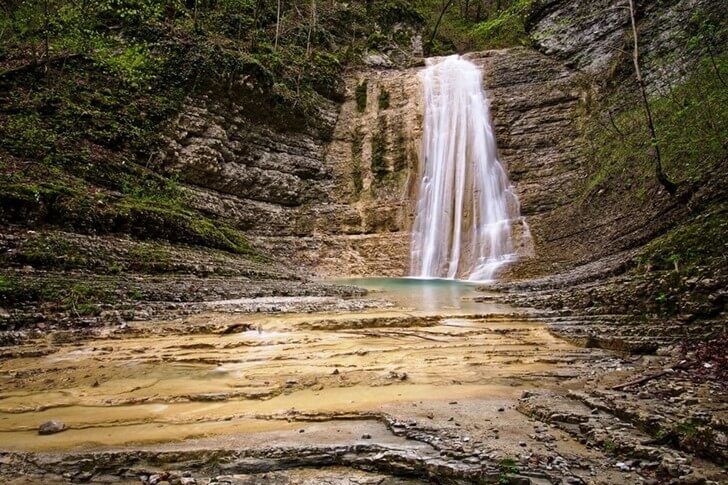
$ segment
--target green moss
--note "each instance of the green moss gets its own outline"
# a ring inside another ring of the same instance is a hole
[[[15,280],[9,276],[0,275],[0,295],[4,295],[12,291],[17,286]]]
[[[728,71],[728,56],[721,56],[714,67],[712,61],[705,59],[684,83],[675,87],[669,95],[655,97],[650,100],[664,169],[669,178],[677,183],[698,182],[709,177],[728,156],[728,147],[724,142],[728,126],[728,93],[718,73]],[[654,186],[654,160],[643,108],[636,102],[636,93],[619,90],[612,98],[600,103],[592,101],[585,104],[584,143],[591,150],[587,154],[592,164],[592,175],[584,186],[585,196],[599,188],[625,187],[644,196],[646,187]],[[614,105],[626,107],[620,111],[611,112]],[[635,100],[625,105],[624,99]]]
[[[33,297],[23,286],[20,280],[15,276],[0,274],[0,305],[4,305],[13,306],[16,302],[21,301],[28,297]]]
[[[396,172],[404,171],[407,167],[407,157],[406,136],[402,126],[400,126],[396,133],[394,143],[394,163],[393,170]]]
[[[169,265],[173,259],[172,253],[167,249],[154,244],[140,244],[129,250],[129,262],[130,268],[136,271],[140,271],[153,272]]]
[[[602,445],[605,451],[609,453],[613,453],[616,449],[617,447],[614,441],[610,440],[605,440]]]
[[[515,460],[511,458],[505,458],[500,461],[499,466],[499,474],[498,483],[503,485],[507,485],[511,483],[512,475],[518,473],[518,469],[517,464]]]
[[[162,239],[172,242],[182,242],[221,249],[240,254],[255,255],[244,236],[241,232],[219,221],[214,221],[193,212],[139,200],[127,199],[117,205],[116,210],[113,214],[113,224],[119,230],[143,239],[155,238]]]
[[[0,133],[3,141],[1,143],[12,151],[18,153],[30,154],[41,159],[49,152],[52,151],[58,137],[53,131],[44,128],[38,113],[19,113],[18,115],[7,118],[0,129]]]
[[[352,154],[352,182],[353,180],[355,194],[359,195],[363,189],[362,157],[363,149],[363,135],[360,129],[357,127],[353,134],[353,138],[351,146]]]
[[[378,99],[378,105],[380,110],[385,110],[389,108],[390,104],[390,96],[389,92],[385,90],[381,90]]]
[[[97,316],[101,313],[101,309],[98,305],[91,303],[83,303],[76,305],[72,308],[78,315],[85,316]]]
[[[355,94],[357,109],[360,112],[365,112],[367,104],[368,88],[368,80],[364,79],[357,85],[355,90]]]
[[[53,267],[66,269],[83,268],[87,268],[92,265],[88,258],[83,254],[82,249],[69,240],[58,235],[41,235],[38,237],[31,237],[24,241],[18,251],[17,258],[20,263],[30,265],[34,267]]]
[[[65,276],[48,275],[42,278],[29,278],[13,274],[0,275],[0,303],[12,306],[22,303],[35,303],[54,306],[62,310],[68,310],[86,314],[95,314],[99,304],[116,302],[116,291],[114,285],[107,280],[99,280],[98,278],[91,282],[79,282]]]
[[[688,272],[696,265],[710,265],[716,267],[725,267],[728,260],[724,247],[718,242],[728,240],[728,208],[724,206],[719,206],[677,227],[661,237],[650,242],[643,250],[638,258],[642,265],[647,265],[660,270],[673,270],[677,268],[682,271]]]
[[[214,221],[183,205],[180,201],[161,190],[154,196],[142,196],[137,193],[113,199],[71,184],[44,182],[40,184],[26,182],[10,184],[0,187],[0,202],[5,209],[3,216],[7,222],[31,222],[51,224],[64,229],[87,233],[128,233],[140,239],[160,239],[172,242],[185,243],[221,249],[256,259],[262,257],[253,251],[242,232],[221,221]],[[84,263],[68,253],[69,247],[56,247],[54,241],[42,241],[31,242],[24,253],[29,263],[50,264],[52,259],[58,262],[58,257],[65,257],[71,268]],[[57,250],[63,256],[52,256],[53,250]]]
[[[140,288],[133,288],[128,292],[127,296],[132,300],[140,301],[144,299],[144,295]]]
[[[686,449],[708,458],[716,458],[714,451],[719,438],[713,428],[708,424],[699,422],[695,420],[687,419],[677,424],[673,431],[676,443],[680,448]]]
[[[50,291],[41,291],[41,301],[48,303],[58,303],[59,309],[72,312],[79,316],[96,316],[100,314],[101,310],[99,304],[108,304],[116,301],[116,294],[114,288],[100,282],[86,283],[76,283],[69,286],[65,285],[62,281],[56,281],[54,285],[50,287]]]
[[[376,180],[382,180],[383,178],[389,170],[386,159],[387,151],[387,135],[388,127],[387,118],[384,116],[380,116],[377,128],[371,139],[372,152],[371,159],[371,169]]]

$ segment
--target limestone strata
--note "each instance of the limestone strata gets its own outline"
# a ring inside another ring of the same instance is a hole
[[[208,96],[191,99],[177,120],[161,160],[167,170],[178,173],[189,189],[194,205],[203,211],[231,220],[239,227],[247,231],[259,246],[320,275],[405,274],[408,261],[411,174],[416,172],[420,131],[419,86],[415,69],[400,70],[367,70],[349,79],[346,100],[341,106],[327,105],[315,122],[316,127],[307,126],[285,129],[253,120],[245,106]]]
[[[626,2],[617,5],[611,0],[598,0],[586,2],[552,0],[539,2],[530,19],[529,31],[537,49],[554,58],[561,60],[571,67],[598,75],[612,69],[618,69],[622,63],[628,63],[632,61],[627,53],[631,52],[630,21]],[[687,27],[696,12],[716,10],[721,8],[720,3],[707,0],[669,0],[664,2],[636,1],[643,60],[646,64],[646,80],[654,90],[681,79],[687,67],[693,61],[686,55],[688,40]],[[671,58],[673,62],[658,62],[667,56]]]
[[[247,232],[254,243],[279,259],[316,276],[401,275],[408,273],[411,222],[419,169],[422,122],[421,86],[417,75],[421,67],[394,68],[375,61],[368,68],[350,75],[343,104],[323,104],[318,115],[289,127],[274,126],[258,117],[244,103],[207,96],[191,99],[177,122],[163,158],[169,170],[178,171],[188,185],[196,208],[229,220]],[[672,228],[687,212],[657,186],[649,187],[646,200],[638,202],[628,195],[629,188],[617,187],[608,193],[583,193],[592,170],[579,126],[588,98],[601,95],[601,79],[629,77],[628,16],[624,8],[615,8],[608,2],[573,2],[559,1],[538,2],[527,24],[535,46],[472,53],[467,56],[483,69],[502,161],[506,164],[532,234],[535,252],[521,247],[521,261],[499,275],[506,279],[541,277],[631,251]],[[716,2],[692,0],[685,2],[638,2],[642,52],[649,89],[659,93],[665,87],[657,82],[678,83],[692,61],[686,53],[689,20],[695,11],[716,9]],[[668,53],[675,62],[659,63]]]

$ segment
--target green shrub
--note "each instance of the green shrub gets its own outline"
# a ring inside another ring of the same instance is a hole
[[[728,148],[725,143],[725,135],[728,131],[728,93],[721,78],[728,69],[728,56],[721,56],[714,60],[704,59],[683,84],[672,87],[669,94],[654,96],[650,101],[664,169],[669,178],[676,182],[697,182],[711,176],[716,167],[728,157]],[[636,99],[636,93],[620,91],[611,98],[595,106],[589,107],[584,130],[585,145],[590,148],[589,158],[592,162],[592,175],[584,189],[586,195],[602,185],[623,186],[627,183],[636,192],[654,182],[654,162],[644,112],[639,102],[625,103],[624,99]],[[625,106],[621,111],[611,112],[612,105]]]
[[[481,45],[491,48],[512,46],[526,44],[529,42],[527,33],[525,29],[525,22],[533,6],[534,0],[516,0],[510,7],[500,13],[495,17],[478,24],[473,27],[473,35],[480,39]]]
[[[384,90],[382,90],[379,95],[378,101],[378,105],[380,110],[385,110],[389,108],[390,104],[390,95],[388,91]]]

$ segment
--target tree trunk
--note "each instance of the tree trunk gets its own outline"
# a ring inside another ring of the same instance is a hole
[[[442,9],[439,15],[430,38],[428,42],[425,46],[425,54],[428,55],[433,43],[437,33],[437,31],[444,16],[446,12],[454,2],[454,0],[444,0]]]
[[[49,46],[50,24],[50,16],[48,0],[44,0],[44,52],[43,59],[47,59],[49,56]]]
[[[280,29],[281,9],[281,1],[283,0],[278,0],[277,3],[277,9],[276,30],[274,44],[274,50],[277,50],[279,37],[280,33]]]
[[[311,50],[312,34],[316,34],[315,33],[317,18],[316,11],[317,9],[316,4],[316,0],[312,0],[311,5],[311,20],[310,24],[307,38],[306,55],[307,58],[310,57]]]
[[[633,37],[634,46],[633,53],[633,60],[637,82],[640,92],[648,128],[654,160],[656,177],[659,183],[672,195],[676,194],[677,188],[676,184],[669,180],[663,171],[660,151],[650,107],[643,78],[641,72],[639,59],[638,34],[636,25],[635,14],[634,0],[628,0]]]

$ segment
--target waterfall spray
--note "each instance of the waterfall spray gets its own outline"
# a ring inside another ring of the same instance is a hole
[[[514,220],[524,224],[524,232],[528,230],[520,214],[519,202],[511,187],[506,173],[498,158],[496,142],[490,118],[489,105],[482,87],[482,74],[479,67],[455,54],[447,58],[428,59],[428,66],[421,74],[424,90],[425,117],[422,150],[423,159],[416,215],[413,228],[411,263],[411,276],[491,280],[499,268],[516,258],[511,227]]]

